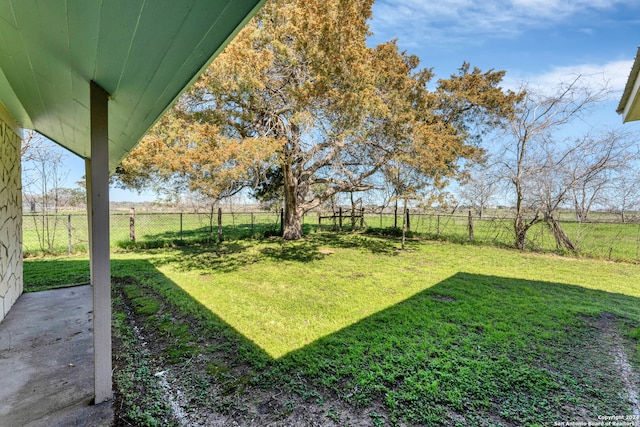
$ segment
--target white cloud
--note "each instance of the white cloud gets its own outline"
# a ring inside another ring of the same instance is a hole
[[[375,33],[383,33],[387,39],[391,31],[405,42],[412,41],[447,43],[463,40],[472,41],[483,36],[502,36],[519,33],[527,29],[542,27],[563,21],[578,13],[586,11],[603,11],[625,1],[623,0],[490,0],[483,1],[464,0],[379,0],[374,3],[374,12],[372,26]]]
[[[583,81],[583,83],[594,87],[607,87],[611,92],[612,99],[619,99],[627,81],[633,62],[632,60],[620,60],[601,64],[580,64],[568,66],[555,67],[544,73],[536,75],[527,75],[511,76],[507,74],[503,86],[506,88],[514,90],[518,88],[521,82],[526,82],[531,86],[542,91],[547,90],[552,91],[563,83],[567,83],[579,76]]]

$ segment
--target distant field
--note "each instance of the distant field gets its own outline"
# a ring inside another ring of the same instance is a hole
[[[562,215],[561,225],[578,249],[578,255],[596,258],[636,262],[640,261],[640,223],[612,223],[599,222],[579,223],[567,219],[572,216],[567,213]],[[154,247],[192,242],[216,241],[218,236],[217,213],[211,218],[210,214],[151,213],[136,213],[135,218],[135,239],[139,246]],[[43,222],[42,217],[25,215],[23,226],[23,249],[26,254],[35,255],[44,252],[59,253],[81,253],[87,250],[87,222],[85,214],[70,214],[47,217],[48,227]],[[413,236],[464,243],[469,242],[468,215],[428,214],[410,214],[410,230]],[[224,240],[231,240],[277,234],[280,228],[280,215],[273,212],[258,212],[254,213],[222,213],[222,232]],[[495,216],[497,212],[489,212],[482,220],[473,218],[474,243],[484,245],[511,247],[514,240],[512,218]],[[111,218],[111,245],[125,247],[133,245],[130,236],[130,217],[128,213],[112,213]],[[528,235],[527,248],[536,251],[556,251],[555,240],[545,224],[538,224],[531,229]],[[366,214],[362,225],[369,230],[385,231],[395,226],[394,216],[390,214]],[[304,227],[306,232],[315,232],[318,227],[318,214],[314,212],[304,216]],[[322,230],[339,230],[340,220],[323,218]],[[352,230],[352,220],[346,210],[342,222],[342,231]],[[602,221],[614,219],[611,215],[599,214],[592,216],[593,220]],[[360,217],[353,221],[355,230],[360,228]],[[400,216],[397,223],[398,228],[402,224]]]

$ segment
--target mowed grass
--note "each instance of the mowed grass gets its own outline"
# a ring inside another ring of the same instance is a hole
[[[31,292],[72,286],[90,284],[89,262],[88,255],[77,255],[66,257],[54,257],[28,258],[24,260],[24,267],[23,271],[24,287],[24,292]]]
[[[114,254],[113,275],[136,277],[150,297],[163,299],[200,320],[199,336],[212,336],[210,344],[201,346],[201,354],[223,351],[214,345],[218,334],[238,336],[233,349],[224,349],[239,362],[254,366],[249,383],[256,387],[293,390],[315,401],[339,401],[370,414],[373,425],[549,425],[557,421],[596,420],[599,414],[629,415],[633,409],[624,391],[626,386],[615,365],[615,345],[620,345],[636,372],[640,372],[640,270],[637,265],[539,255],[494,248],[436,242],[410,242],[406,251],[399,251],[397,241],[356,234],[315,234],[295,243],[278,240],[228,242],[214,246],[193,246]],[[327,418],[340,426],[341,412],[328,405]],[[38,270],[46,262],[26,260],[24,270]]]
[[[439,284],[456,282],[458,274],[478,275],[478,281],[491,283],[493,279],[519,279],[530,281],[533,292],[536,283],[549,282],[574,285],[614,293],[640,297],[640,268],[634,265],[602,262],[514,252],[509,250],[431,242],[414,243],[405,251],[399,251],[395,241],[357,235],[341,235],[321,234],[300,242],[236,242],[213,247],[186,247],[176,250],[151,251],[140,255],[157,265],[159,270],[193,298],[209,309],[273,357],[277,358],[372,315],[395,305]],[[575,310],[584,310],[591,302],[575,301]],[[477,284],[471,281],[465,290],[472,292]],[[446,287],[441,291],[446,295],[449,291]],[[568,287],[559,285],[560,292]]]

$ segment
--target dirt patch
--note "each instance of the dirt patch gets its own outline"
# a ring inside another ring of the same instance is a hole
[[[132,333],[127,344],[116,336],[114,340],[114,360],[122,360],[124,352],[135,354],[132,364],[144,359],[145,364],[135,368],[137,374],[144,370],[149,371],[142,384],[135,384],[133,390],[122,390],[115,382],[115,426],[133,425],[152,417],[162,424],[189,426],[286,426],[296,427],[349,425],[354,427],[371,425],[371,408],[362,409],[354,408],[337,399],[330,390],[324,390],[316,384],[308,384],[301,377],[295,378],[295,384],[266,384],[253,366],[234,359],[233,342],[224,343],[225,337],[207,335],[194,319],[179,313],[151,290],[138,284],[146,296],[151,296],[160,302],[160,309],[151,316],[137,314],[135,306],[123,290],[123,286],[135,284],[135,280],[114,280],[114,289],[120,305],[115,307],[115,311],[124,317]],[[159,319],[168,319],[172,326],[188,325],[189,344],[195,349],[173,359],[171,351],[179,344],[174,332],[162,333],[163,325]],[[207,342],[216,340],[219,347],[229,347],[231,351],[207,351]],[[155,402],[161,402],[162,408],[146,408]],[[114,364],[115,369],[122,369],[122,362]]]
[[[436,294],[434,294],[430,295],[431,298],[438,301],[449,302],[455,302],[457,301],[455,298],[448,296]]]
[[[602,313],[596,322],[597,326],[600,330],[604,346],[608,347],[614,358],[616,370],[622,382],[624,389],[621,394],[628,399],[633,415],[640,419],[640,404],[638,384],[640,384],[640,376],[633,368],[629,362],[625,349],[622,338],[619,333],[616,323],[616,316],[610,313]]]

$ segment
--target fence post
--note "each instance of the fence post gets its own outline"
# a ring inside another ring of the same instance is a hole
[[[134,242],[136,241],[135,232],[135,208],[131,207],[130,210],[130,237],[130,241]]]
[[[72,240],[71,221],[71,215],[69,214],[67,219],[68,219],[67,223],[68,235],[68,254],[70,255],[72,251]]]
[[[473,218],[471,209],[468,212],[468,223],[469,239],[472,243],[474,240],[473,219]]]
[[[222,232],[222,210],[220,206],[218,209],[217,221],[218,225],[218,242],[222,242],[223,237]]]
[[[341,206],[339,209],[339,231],[342,232],[343,230],[343,211]]]
[[[437,236],[440,236],[440,216],[438,213],[437,218]]]
[[[406,233],[408,229],[408,225],[407,220],[408,217],[406,203],[405,203],[404,207],[402,224],[402,242],[401,247],[403,251],[405,249]]]
[[[183,214],[184,213],[180,212],[180,241],[182,244],[183,240]]]
[[[355,230],[355,221],[356,223],[355,214],[355,206],[352,205],[351,212],[351,232],[354,232]]]
[[[253,237],[254,231],[254,212],[251,212],[251,234]]]
[[[381,209],[380,216],[380,229],[382,229],[383,225],[383,213]]]
[[[280,215],[280,235],[283,236],[284,236],[284,210],[285,209],[281,208]]]
[[[364,208],[361,208],[360,226],[360,230],[362,230],[364,227],[364,212],[365,212]]]
[[[318,211],[318,226],[317,231],[320,232],[321,232],[321,221],[322,217],[321,215],[321,211]]]

